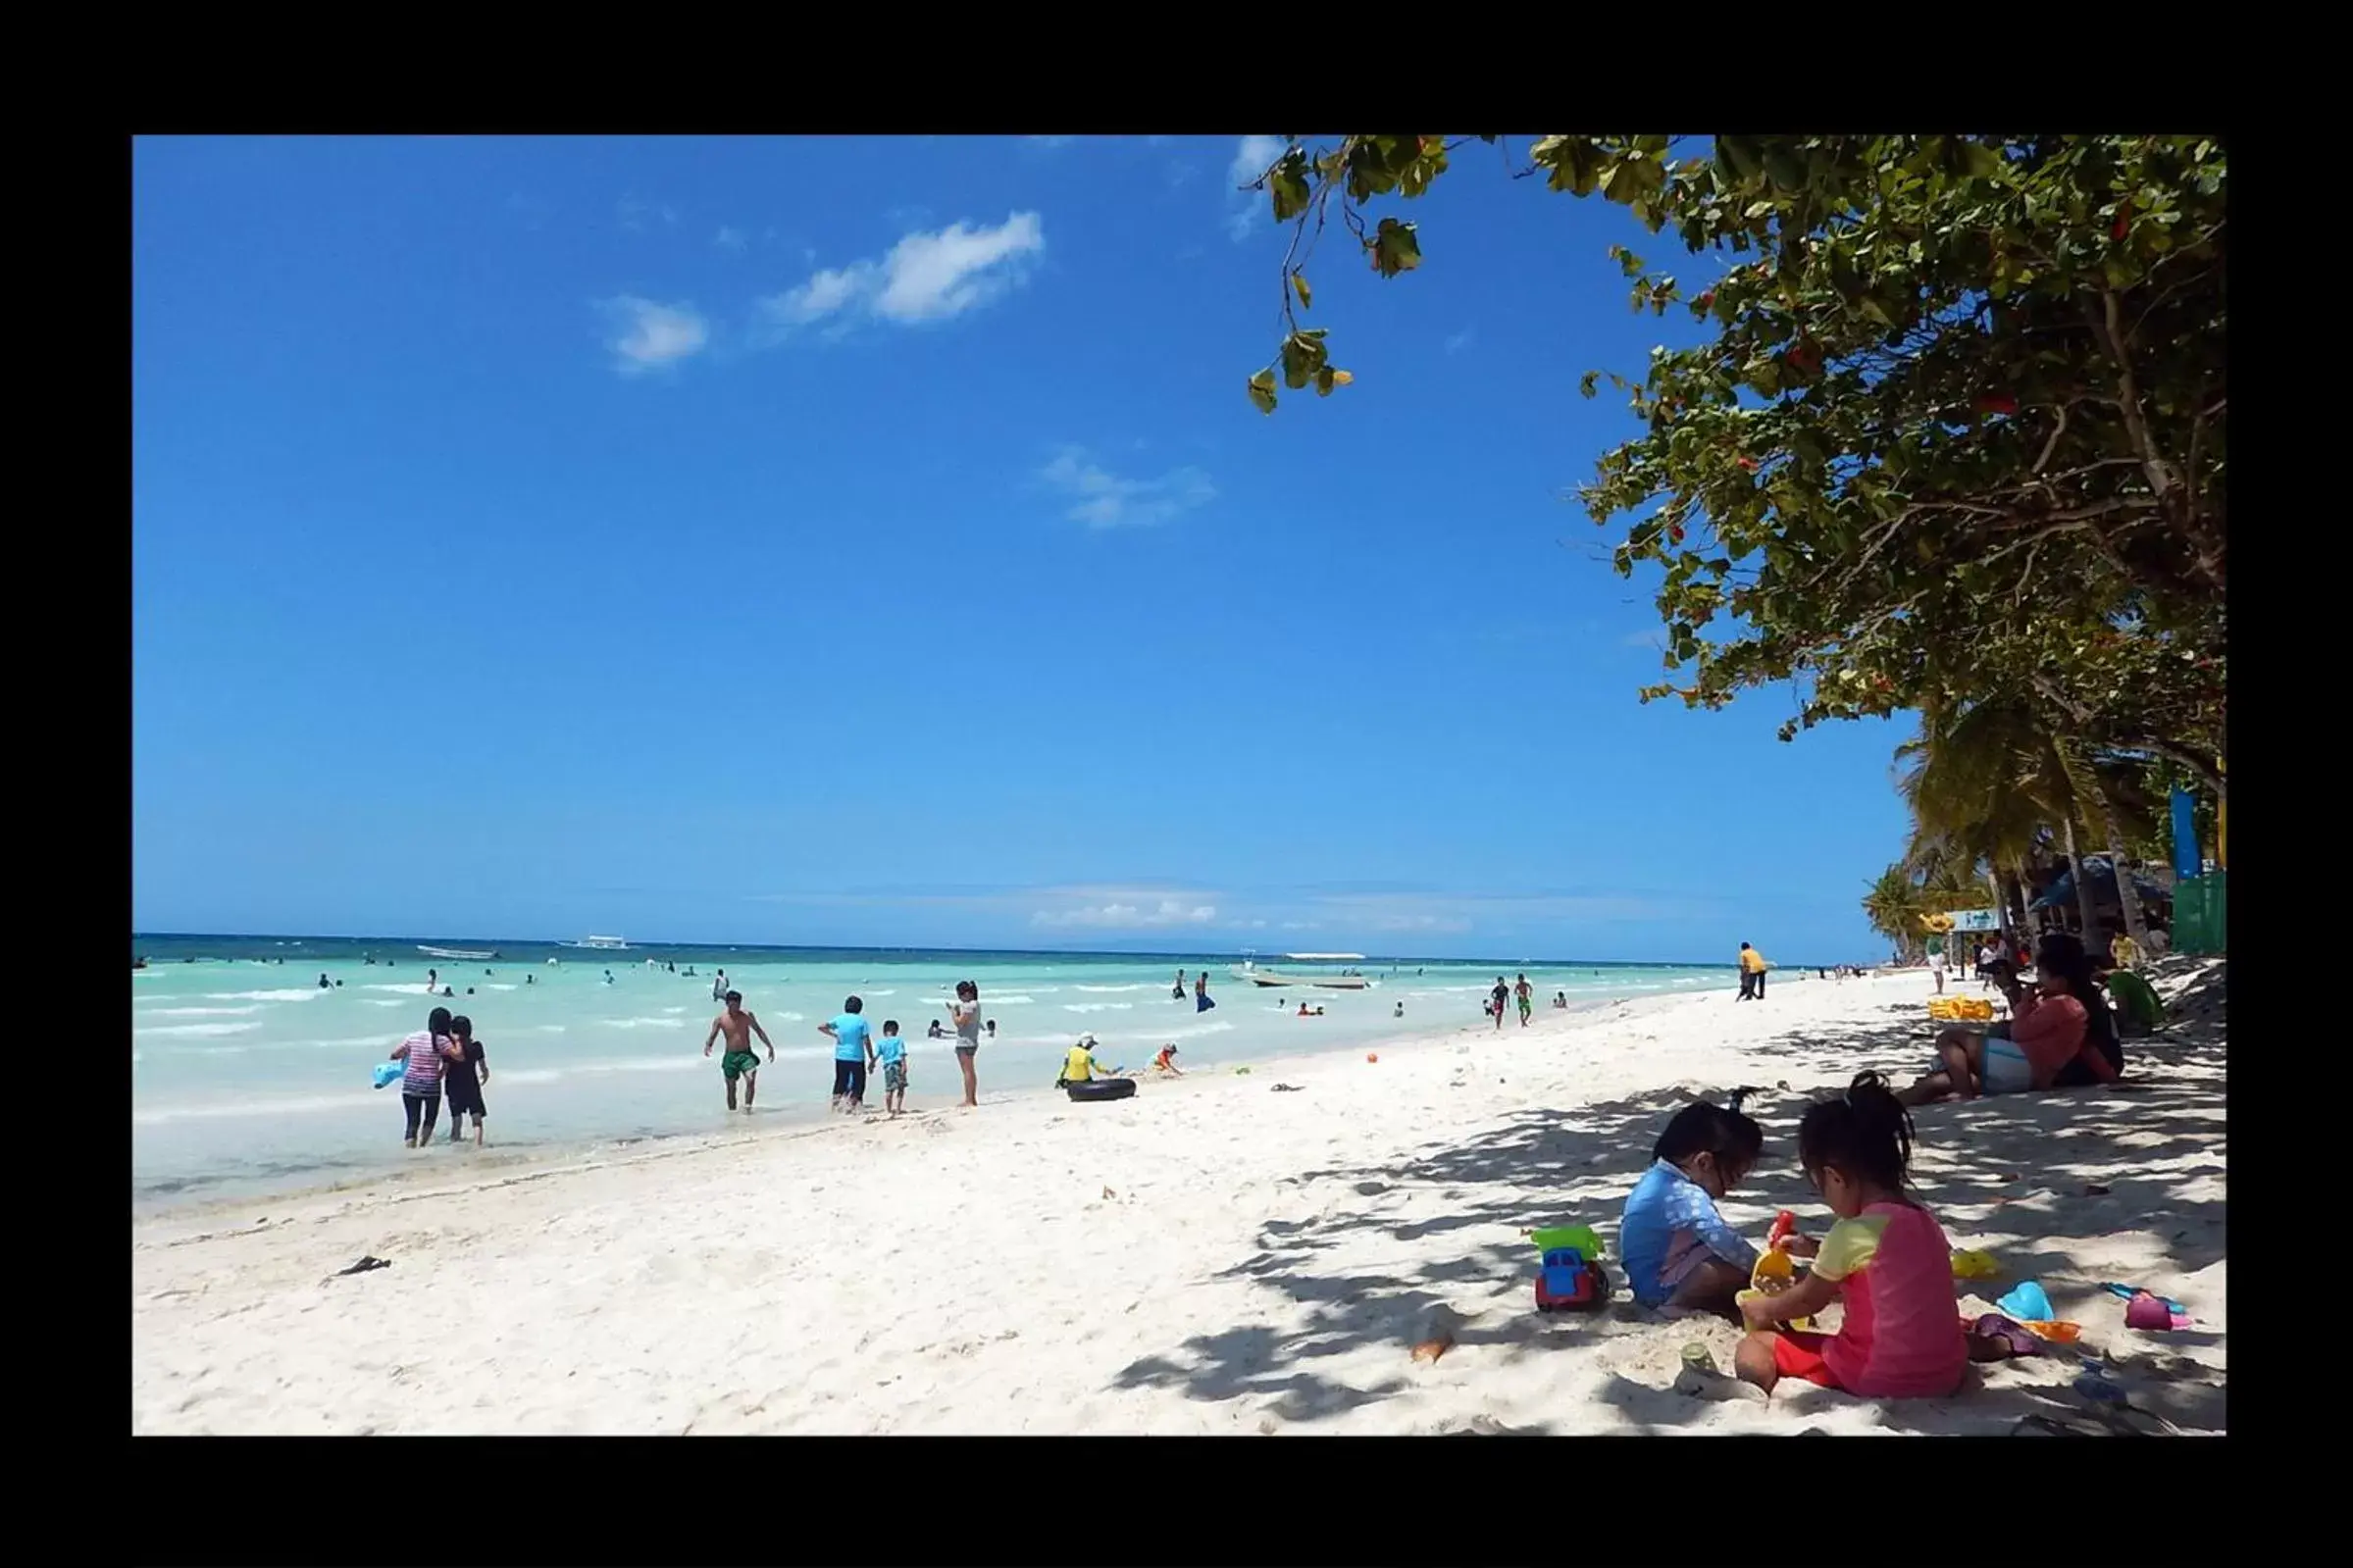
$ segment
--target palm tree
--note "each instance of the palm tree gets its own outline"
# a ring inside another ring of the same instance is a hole
[[[1872,929],[1890,941],[1900,958],[1911,958],[1919,940],[1918,916],[1920,912],[1918,886],[1907,868],[1901,863],[1890,865],[1870,884],[1861,905]]]
[[[1898,781],[1916,823],[1911,857],[1917,865],[1983,866],[1999,891],[1999,873],[2006,869],[2021,881],[2021,905],[2026,904],[2022,865],[2047,836],[2057,836],[2066,853],[2085,936],[2097,929],[2096,904],[2075,839],[2078,826],[2093,832],[2107,844],[2119,879],[2120,899],[2128,933],[2140,941],[2144,928],[2123,850],[2125,834],[2145,831],[2152,822],[2149,792],[2138,778],[2146,765],[2123,757],[2097,754],[2053,724],[2045,711],[2018,698],[1933,704],[1922,710],[1922,735],[1898,750],[1898,758],[1909,765]]]

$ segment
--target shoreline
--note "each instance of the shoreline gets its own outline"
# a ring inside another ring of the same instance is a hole
[[[1378,1064],[1343,1045],[1152,1085],[1128,1101],[1074,1105],[1049,1089],[1013,1090],[981,1106],[703,1138],[468,1176],[453,1170],[133,1220],[133,1432],[817,1433],[1995,1430],[2065,1398],[2072,1357],[2002,1363],[1954,1399],[1876,1404],[1816,1389],[1718,1403],[1672,1392],[1681,1345],[1697,1338],[1727,1357],[1731,1327],[1660,1321],[1623,1303],[1590,1319],[1534,1313],[1526,1228],[1582,1220],[1614,1237],[1616,1212],[1664,1117],[1696,1091],[1767,1085],[1750,1108],[1768,1130],[1765,1167],[1723,1207],[1745,1232],[1789,1206],[1817,1234],[1827,1217],[1791,1167],[1790,1142],[1805,1094],[1921,1055],[1928,979],[1910,972],[1784,988],[1753,1007],[1724,992],[1627,999],[1496,1031],[1466,1025],[1377,1044]],[[2161,1371],[2116,1377],[2187,1430],[2222,1430],[2225,1304],[2221,1031],[2211,1038],[2135,1046],[2131,1090],[1982,1101],[1921,1112],[1919,1185],[1956,1246],[1989,1246],[2085,1326],[2084,1347],[2157,1352]],[[2190,1306],[2200,1332],[2165,1337],[2123,1332],[2110,1278],[2142,1281]],[[424,1290],[450,1319],[429,1361],[413,1364],[399,1330]],[[1440,1320],[1457,1346],[1434,1364],[1407,1353]],[[813,1352],[778,1322],[845,1324]],[[936,1299],[908,1299],[917,1279],[940,1281]],[[393,1267],[341,1278],[365,1254]],[[2080,1198],[2087,1173],[2113,1195]]]
[[[130,1215],[134,1226],[210,1217],[340,1195],[356,1195],[380,1187],[396,1190],[421,1184],[500,1186],[544,1167],[583,1167],[612,1163],[622,1150],[645,1147],[639,1158],[782,1137],[799,1137],[844,1123],[818,1096],[791,1097],[788,1090],[752,1116],[714,1110],[715,1123],[704,1128],[605,1137],[555,1137],[497,1142],[498,1127],[481,1153],[437,1139],[430,1151],[384,1151],[366,1171],[334,1179],[229,1178],[217,1185],[231,1189],[215,1195],[143,1197],[134,1189]],[[1483,1018],[1481,1024],[1416,1029],[1403,1035],[1344,1037],[1296,1053],[1181,1063],[1187,1082],[1240,1072],[1252,1074],[1353,1050],[1408,1051],[1438,1040],[1495,1033]],[[1529,1032],[1600,1015],[1623,1006],[1675,1002],[1702,993],[1683,991],[1574,999],[1566,1010],[1539,1005]],[[952,1067],[941,1060],[925,1059],[925,1078],[906,1114],[954,1113]],[[1059,1095],[1050,1085],[991,1089],[987,1074],[993,1042],[982,1050],[983,1107]],[[1181,1082],[1152,1078],[1147,1064],[1129,1073],[1151,1088]],[[790,1073],[806,1062],[765,1066],[764,1073]],[[1064,1041],[1074,1041],[1085,1026],[1072,1025]],[[879,1078],[868,1098],[879,1106]],[[951,1089],[934,1090],[928,1086],[945,1082]],[[877,1108],[861,1119],[884,1119]]]

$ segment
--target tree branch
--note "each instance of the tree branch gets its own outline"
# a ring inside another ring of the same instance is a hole
[[[2033,475],[2039,476],[2052,457],[2069,425],[2069,404],[2064,402],[2058,405],[2058,416],[2056,424],[2041,452],[2029,472]]]
[[[2101,316],[2096,324],[2101,329],[2109,352],[2117,367],[2119,392],[2118,405],[2154,494],[2162,500],[2173,486],[2172,472],[2158,454],[2141,407],[2130,358],[2119,327],[2120,305],[2118,295],[2112,290],[2101,291]]]

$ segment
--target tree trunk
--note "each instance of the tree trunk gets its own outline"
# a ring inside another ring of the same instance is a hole
[[[2081,923],[2080,936],[2087,948],[2095,941],[2097,931],[2096,908],[2087,877],[2077,847],[2073,816],[2072,812],[2062,815],[2065,849],[2069,862]]]
[[[2116,823],[2116,817],[2105,792],[2094,785],[2093,799],[2100,816],[2119,891],[2120,905],[2127,936],[2137,948],[2146,951],[2146,929],[2132,877],[2125,863],[2124,851]]]
[[[2022,858],[2014,859],[2010,875],[2017,890],[2019,930],[2022,932],[2029,946],[2039,938],[2039,922],[2032,906],[2032,885]],[[2009,925],[2010,913],[2006,903],[2004,910],[2005,930],[2012,930]]]
[[[1987,860],[1983,865],[1984,879],[1993,897],[1998,929],[2005,932],[2009,929],[2007,902],[2000,876],[1993,861]],[[1973,937],[1969,949],[1972,970],[1982,941],[1982,937]]]

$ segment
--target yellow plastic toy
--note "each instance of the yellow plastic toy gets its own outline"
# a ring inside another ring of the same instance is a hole
[[[1752,1288],[1738,1293],[1737,1300],[1743,1302],[1753,1298],[1776,1295],[1792,1288],[1796,1282],[1795,1264],[1788,1254],[1776,1248],[1767,1248],[1760,1256],[1752,1272]],[[1814,1319],[1810,1318],[1790,1319],[1787,1326],[1800,1332],[1814,1332]]]
[[[1948,1022],[1991,1022],[1995,1016],[1995,1009],[1991,1001],[1982,998],[1952,996],[1932,999],[1926,1004],[1930,1020]]]
[[[1971,1280],[1993,1278],[2001,1273],[2000,1265],[1991,1252],[1980,1249],[1955,1251],[1952,1256],[1952,1272],[1955,1279]]]

